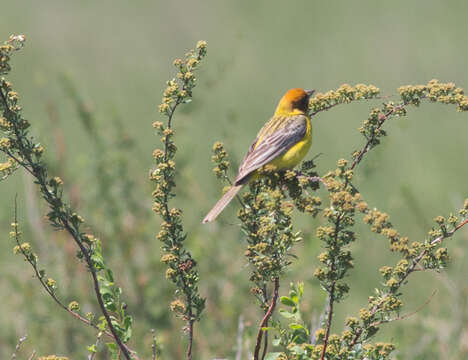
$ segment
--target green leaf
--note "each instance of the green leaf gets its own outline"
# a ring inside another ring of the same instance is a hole
[[[131,317],[130,316],[126,316],[123,321],[123,326],[125,330],[122,339],[122,341],[126,343],[127,342],[129,341],[132,335],[132,325],[133,321]]]
[[[300,330],[304,329],[304,326],[300,324],[294,323],[290,324],[289,327],[293,330]]]
[[[113,274],[111,269],[106,269],[105,273],[108,281],[112,282],[113,284],[114,280]]]
[[[284,296],[283,296],[280,298],[280,302],[284,305],[292,307],[295,307],[296,305],[296,304],[291,298]]]
[[[97,253],[93,253],[95,254],[91,255],[91,260],[92,260],[94,265],[97,270],[103,269],[104,267],[104,262],[101,254]]]
[[[100,330],[102,331],[106,330],[107,326],[107,323],[104,317],[102,315],[99,319],[99,321],[97,325],[99,329]]]
[[[110,311],[115,312],[117,311],[117,307],[115,303],[112,301],[106,301],[105,304],[104,303],[106,309]]]
[[[102,296],[108,296],[113,297],[113,294],[110,288],[105,284],[101,283],[101,287],[100,291]]]

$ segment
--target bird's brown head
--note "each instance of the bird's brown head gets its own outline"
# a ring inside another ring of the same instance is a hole
[[[275,115],[284,115],[303,114],[307,113],[309,100],[310,96],[314,93],[314,90],[306,90],[299,88],[295,88],[287,91],[285,95],[281,99],[275,111]]]

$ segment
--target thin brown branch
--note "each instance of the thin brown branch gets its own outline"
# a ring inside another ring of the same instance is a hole
[[[455,227],[455,228],[446,234],[439,237],[435,239],[431,242],[431,245],[433,245],[441,242],[445,239],[453,236],[455,232],[459,230],[461,228],[468,223],[468,218],[466,219]]]
[[[254,360],[258,360],[264,331],[263,329],[272,315],[276,306],[277,301],[279,293],[279,279],[277,276],[274,280],[274,288],[271,303],[261,322],[259,326],[254,353]]]
[[[192,360],[192,356],[193,338],[193,332],[194,320],[191,318],[192,316],[191,310],[190,309],[189,315],[191,319],[188,322],[188,326],[189,338],[186,356],[188,360]]]
[[[262,290],[262,300],[261,298],[262,307],[266,309],[265,313],[265,315],[269,308],[268,304],[269,300],[269,299],[266,281],[263,285]],[[263,360],[266,354],[266,353],[268,346],[268,330],[264,330],[262,337],[263,341],[263,348],[261,360]],[[264,325],[264,327],[268,327],[268,319]]]
[[[370,150],[371,146],[371,145],[375,140],[376,136],[375,137],[375,131],[374,133],[368,140],[365,145],[354,159],[352,164],[350,168],[352,170],[360,163],[364,155]],[[376,130],[380,130],[383,125],[385,122],[394,112],[403,108],[408,104],[406,103],[402,103],[402,104],[394,107],[386,113],[381,116],[379,123],[376,129]]]
[[[261,360],[264,360],[265,357],[267,352],[268,346],[268,330],[265,330],[264,333],[263,337],[264,341],[263,350],[261,358]],[[268,322],[264,325],[267,326],[268,326]]]
[[[369,326],[375,327],[385,323],[393,322],[398,320],[402,320],[410,317],[416,314],[420,311],[431,302],[433,298],[437,293],[437,289],[435,289],[427,300],[415,310],[411,312],[391,319],[385,320],[380,320],[373,323]]]
[[[35,177],[33,170],[29,169],[28,165],[21,160],[10,152],[11,151],[6,150],[2,150],[6,155],[10,157],[21,166],[34,177]],[[0,92],[1,94],[1,90]]]

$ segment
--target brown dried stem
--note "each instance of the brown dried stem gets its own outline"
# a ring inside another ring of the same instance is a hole
[[[263,335],[265,331],[263,329],[267,324],[275,309],[279,293],[279,279],[277,276],[274,280],[274,288],[271,303],[261,322],[259,326],[254,353],[254,360],[259,360],[259,356]]]
[[[374,133],[368,140],[365,145],[358,154],[353,161],[353,162],[350,168],[352,170],[360,163],[363,157],[371,148],[372,143],[374,142],[376,137],[374,131]],[[385,114],[381,116],[380,121],[376,129],[376,130],[380,130],[383,125],[388,118],[390,116],[396,111],[401,109],[408,105],[407,103],[402,103],[402,104],[394,107],[386,113]]]

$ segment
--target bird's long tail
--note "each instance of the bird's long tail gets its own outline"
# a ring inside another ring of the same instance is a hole
[[[216,218],[224,209],[236,195],[239,192],[243,185],[235,185],[223,195],[223,196],[214,206],[205,217],[203,220],[203,223],[211,222],[212,221],[216,219]]]

